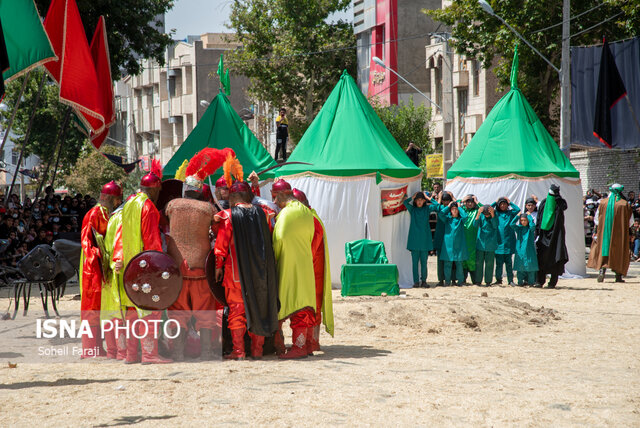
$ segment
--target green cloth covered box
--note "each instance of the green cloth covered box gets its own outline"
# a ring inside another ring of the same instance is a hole
[[[396,265],[388,263],[383,242],[364,239],[345,243],[345,252],[347,264],[343,265],[341,270],[342,296],[377,295],[384,293],[388,295],[399,295],[398,281],[399,273]]]

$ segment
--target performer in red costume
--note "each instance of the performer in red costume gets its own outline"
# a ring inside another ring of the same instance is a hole
[[[311,208],[305,193],[298,189],[293,188],[293,196],[304,205],[310,209],[314,217],[314,234],[312,242],[313,265],[315,280],[316,302],[315,322],[314,326],[307,331],[308,338],[308,353],[311,354],[315,351],[320,351],[319,336],[323,312],[330,312],[331,319],[333,318],[330,283],[327,279],[329,272],[328,260],[325,253],[326,232],[323,223],[315,210]],[[323,305],[323,301],[328,297],[328,305]]]
[[[120,272],[132,258],[141,252],[150,250],[163,251],[159,225],[160,215],[155,205],[161,189],[161,182],[162,170],[158,161],[152,160],[152,171],[141,179],[140,190],[136,195],[124,204],[122,218],[122,225],[116,234],[116,245],[112,259],[115,264],[116,273]],[[145,332],[147,333],[140,339],[142,351],[142,364],[168,363],[173,361],[162,357],[158,354],[158,334],[160,330],[155,321],[161,319],[161,311],[147,311],[132,307],[127,307],[126,316],[130,328],[135,325],[139,329],[136,333],[139,338]],[[134,336],[133,331],[129,331],[127,337],[127,356],[124,363],[129,364],[138,362],[138,339]],[[144,322],[133,323],[138,317]]]
[[[262,357],[264,338],[273,334],[278,329],[277,314],[277,276],[271,238],[271,229],[267,220],[267,212],[251,204],[253,196],[249,185],[242,181],[236,181],[230,188],[229,200],[231,208],[215,215],[220,224],[214,250],[216,255],[216,280],[222,279],[229,311],[228,321],[233,343],[233,351],[226,359],[245,359],[244,336],[248,328],[251,339],[251,355],[255,360]],[[242,180],[241,169],[238,178]]]
[[[180,332],[174,343],[172,358],[176,361],[184,361],[184,351],[189,322],[193,315],[196,320],[196,328],[200,333],[201,349],[200,360],[209,360],[214,358],[212,343],[212,331],[216,325],[216,309],[222,309],[216,302],[206,278],[205,267],[206,258],[211,248],[209,233],[213,223],[215,211],[213,205],[205,201],[204,186],[204,179],[215,172],[225,161],[227,154],[234,154],[230,149],[220,150],[206,147],[193,157],[186,168],[186,177],[183,186],[183,197],[170,201],[165,210],[170,222],[170,235],[177,247],[174,251],[170,246],[167,251],[181,266],[183,278],[183,286],[179,297],[169,309],[169,318],[175,319],[180,325]]]
[[[122,201],[122,189],[112,180],[102,187],[99,203],[87,212],[83,220],[81,232],[81,245],[82,249],[80,265],[81,301],[81,318],[88,321],[91,331],[91,337],[86,334],[82,336],[82,358],[101,356],[107,356],[102,346],[102,336],[100,326],[101,293],[103,277],[101,264],[103,255],[95,244],[94,231],[103,236],[105,235],[110,214]]]

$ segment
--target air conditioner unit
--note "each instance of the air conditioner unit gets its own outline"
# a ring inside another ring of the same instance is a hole
[[[148,153],[150,154],[154,154],[158,152],[158,144],[154,142],[150,141],[149,143],[148,141]]]

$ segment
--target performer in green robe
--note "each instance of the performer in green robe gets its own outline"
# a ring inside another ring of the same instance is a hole
[[[465,282],[469,273],[472,282],[475,282],[476,262],[476,241],[478,230],[475,224],[475,220],[479,209],[482,205],[478,201],[475,195],[469,194],[462,199],[459,203],[460,210],[465,212],[467,215],[465,222],[465,235],[467,247],[467,258],[463,263]]]

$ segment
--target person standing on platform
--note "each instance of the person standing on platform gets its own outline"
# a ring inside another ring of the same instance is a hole
[[[278,161],[278,155],[280,151],[282,154],[282,160],[286,162],[287,156],[287,151],[286,147],[289,134],[288,129],[289,124],[286,115],[286,109],[281,107],[279,114],[276,119],[276,146],[274,160]]]

